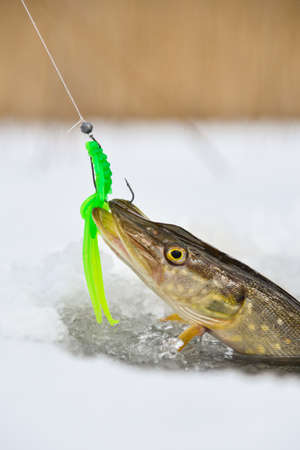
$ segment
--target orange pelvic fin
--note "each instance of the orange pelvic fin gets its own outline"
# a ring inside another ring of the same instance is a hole
[[[180,334],[178,338],[182,341],[183,341],[183,345],[177,350],[180,351],[196,336],[201,336],[206,332],[206,328],[200,325],[192,325],[185,330]]]

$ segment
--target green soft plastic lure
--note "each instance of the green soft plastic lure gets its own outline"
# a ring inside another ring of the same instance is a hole
[[[86,148],[90,156],[93,170],[95,189],[96,187],[96,193],[87,198],[83,203],[80,210],[81,215],[84,220],[83,255],[83,261],[84,269],[87,285],[93,306],[96,318],[99,324],[102,322],[102,310],[111,326],[120,322],[111,316],[105,295],[98,242],[98,230],[93,220],[92,213],[94,208],[99,207],[108,210],[107,195],[111,193],[112,177],[112,173],[110,168],[110,164],[99,143],[90,134],[91,140],[86,143]],[[83,122],[81,129],[84,132]]]

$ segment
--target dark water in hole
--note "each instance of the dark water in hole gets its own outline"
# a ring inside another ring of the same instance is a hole
[[[113,328],[105,322],[99,326],[96,321],[91,307],[85,306],[68,306],[59,311],[63,321],[69,332],[69,338],[66,344],[67,350],[76,355],[95,357],[103,354],[128,364],[137,366],[167,369],[172,370],[190,370],[202,372],[210,370],[216,371],[229,369],[249,374],[270,373],[279,375],[292,374],[300,374],[300,359],[291,361],[281,359],[274,360],[236,354],[226,346],[208,334],[200,338],[196,338],[188,344],[182,352],[178,352],[176,347],[179,343],[177,337],[185,327],[174,322],[164,323],[159,322],[156,317],[148,314],[134,318],[112,314],[120,317],[120,323]]]

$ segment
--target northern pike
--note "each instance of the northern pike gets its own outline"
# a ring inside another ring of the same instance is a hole
[[[99,208],[93,209],[93,218],[105,242],[138,276],[146,284],[174,310],[174,314],[163,320],[178,320],[189,325],[179,337],[183,342],[182,348],[195,336],[201,336],[207,331],[236,351],[243,354],[288,358],[300,357],[300,303],[284,290],[253,269],[202,241],[179,226],[151,221],[133,204],[128,201],[115,199],[109,202],[110,212]]]

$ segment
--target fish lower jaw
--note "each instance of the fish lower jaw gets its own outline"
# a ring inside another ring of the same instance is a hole
[[[130,265],[131,264],[127,261],[131,258],[130,257],[124,246],[123,246],[121,242],[118,238],[112,239],[108,238],[103,232],[101,235],[104,241],[109,248],[124,262]]]

